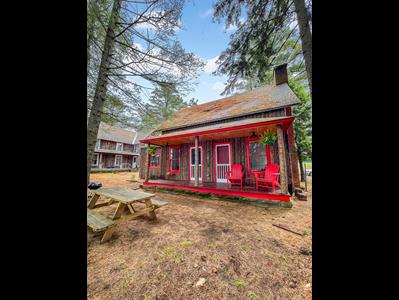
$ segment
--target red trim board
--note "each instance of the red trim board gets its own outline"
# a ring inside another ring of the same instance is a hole
[[[232,196],[252,198],[256,199],[265,200],[272,200],[286,202],[290,202],[290,195],[262,194],[238,191],[222,190],[209,188],[182,186],[170,184],[158,183],[148,182],[144,182],[143,185],[150,186],[156,186],[174,189],[194,191],[202,193],[207,193]]]

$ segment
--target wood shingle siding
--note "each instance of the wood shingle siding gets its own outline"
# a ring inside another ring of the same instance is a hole
[[[232,159],[232,164],[241,164],[245,173],[245,177],[249,177],[248,168],[246,148],[246,141],[247,137],[240,137],[238,138],[224,139],[213,141],[200,142],[198,146],[202,146],[203,156],[203,182],[214,182],[214,147],[215,143],[230,142],[232,143],[232,150],[233,154]],[[182,180],[190,180],[189,175],[189,156],[188,149],[194,144],[182,144],[180,147],[180,173],[176,174],[168,174],[168,146],[162,147],[161,160],[161,167],[158,169],[150,169],[150,179]],[[141,166],[143,166],[140,170],[140,178],[144,179],[146,170],[146,149],[142,148],[141,151]],[[279,163],[277,142],[271,148],[271,163]],[[286,143],[286,157],[288,166],[290,162],[288,147]],[[289,167],[287,171],[288,175],[288,182],[291,183],[291,170]]]

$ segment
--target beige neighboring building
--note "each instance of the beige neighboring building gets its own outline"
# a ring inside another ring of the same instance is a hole
[[[108,125],[107,123],[101,122],[99,128],[95,150],[92,163],[92,170],[94,171],[98,170],[127,169],[127,170],[139,168],[140,158],[140,139],[144,138],[145,134],[136,131],[124,129]]]

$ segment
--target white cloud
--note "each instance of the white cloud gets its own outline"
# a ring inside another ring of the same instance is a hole
[[[237,30],[237,26],[235,25],[229,25],[228,28],[222,27],[222,30],[227,33],[229,33],[233,32]]]
[[[209,59],[206,60],[206,64],[204,68],[204,72],[208,74],[210,74],[216,70],[218,66],[218,64],[216,63],[219,57],[220,56],[216,56],[216,57]]]
[[[211,85],[211,89],[215,90],[221,93],[224,89],[226,85],[226,84],[219,81],[216,82],[212,84]]]
[[[199,15],[201,18],[206,18],[211,15],[213,14],[213,8],[211,8],[207,10]]]

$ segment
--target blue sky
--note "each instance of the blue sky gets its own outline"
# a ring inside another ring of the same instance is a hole
[[[213,12],[213,4],[216,0],[188,0],[185,4],[181,21],[181,29],[177,31],[176,36],[186,51],[193,53],[207,64],[196,81],[193,92],[183,97],[186,100],[193,98],[197,99],[199,104],[218,99],[224,97],[220,95],[223,91],[227,80],[227,76],[217,76],[210,74],[217,69],[216,60],[223,50],[227,48],[230,38],[230,34],[234,32],[235,28],[231,27],[226,30],[224,23],[212,22]],[[135,77],[130,79],[144,86],[151,87],[147,81],[138,77]],[[143,24],[141,29],[146,30],[148,26]],[[138,47],[142,47],[139,40],[136,44]]]
[[[195,86],[195,91],[185,98],[189,99],[193,97],[198,99],[198,103],[202,103],[221,98],[220,93],[223,91],[227,76],[215,76],[210,73],[216,69],[216,59],[227,46],[229,41],[229,37],[233,30],[233,27],[226,31],[223,24],[215,23],[212,22],[213,11],[212,6],[215,1],[209,0],[192,0],[186,2],[182,17],[182,29],[177,33],[177,37],[186,51],[194,53],[207,63],[198,80],[198,85]]]

